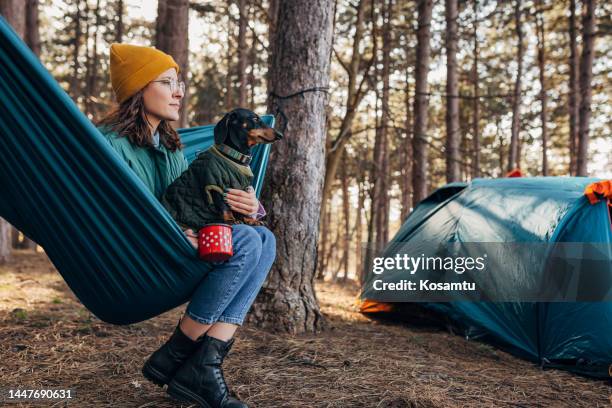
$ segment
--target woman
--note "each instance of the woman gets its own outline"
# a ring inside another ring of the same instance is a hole
[[[225,263],[216,263],[196,289],[185,313],[168,341],[150,356],[143,368],[144,376],[160,386],[168,384],[168,393],[179,399],[210,407],[247,407],[243,402],[230,397],[221,368],[223,359],[233,344],[235,331],[242,323],[264,281],[275,258],[275,237],[267,228],[235,225],[232,232],[234,255]],[[179,136],[168,122],[178,120],[180,104],[184,94],[184,84],[178,80],[179,67],[171,56],[153,48],[114,43],[111,47],[111,81],[119,106],[99,123],[100,129],[112,146],[152,193],[159,199],[167,188],[187,167]],[[232,210],[256,218],[260,205],[252,189],[247,192],[239,190],[228,190],[227,201]],[[197,247],[194,230],[185,231],[193,244]]]

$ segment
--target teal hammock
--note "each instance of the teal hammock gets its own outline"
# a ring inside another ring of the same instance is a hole
[[[0,146],[2,157],[0,164],[0,215],[42,247],[65,281],[84,306],[103,321],[114,324],[128,324],[143,321],[185,303],[212,266],[197,258],[195,251],[178,226],[158,201],[116,153],[96,128],[81,112],[4,19],[0,17]],[[213,143],[213,125],[179,130],[187,160],[192,161],[198,152],[205,150]],[[259,197],[269,153],[269,144],[255,148],[252,166],[255,175],[254,186]],[[270,126],[274,125],[273,116],[264,116],[263,120]]]

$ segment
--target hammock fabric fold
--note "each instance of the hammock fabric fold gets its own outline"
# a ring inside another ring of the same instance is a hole
[[[90,311],[103,321],[114,324],[128,324],[143,321],[185,303],[212,266],[196,258],[196,252],[172,218],[117,154],[94,126],[82,113],[5,21],[0,17],[0,146],[2,157],[0,161],[0,215],[44,248],[48,256],[73,292]],[[198,152],[206,150],[213,142],[213,125],[179,130],[185,149],[187,161],[192,161]],[[258,196],[261,189],[269,153],[269,145],[255,148],[252,166],[255,175],[254,186]],[[264,116],[263,120],[272,127],[274,121],[272,116]]]

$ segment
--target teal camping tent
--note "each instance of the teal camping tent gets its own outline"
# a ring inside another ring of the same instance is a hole
[[[531,178],[476,179],[470,183],[451,183],[437,190],[419,204],[407,218],[383,254],[390,257],[393,246],[399,243],[418,248],[423,242],[500,243],[596,243],[601,250],[604,263],[599,263],[598,269],[605,270],[606,276],[595,275],[603,292],[612,290],[612,228],[610,198],[591,204],[584,194],[585,187],[599,180],[586,178],[536,177]],[[387,303],[372,301],[370,288],[365,284],[362,296],[361,312],[409,320],[418,315],[435,315],[438,319],[449,322],[465,336],[490,341],[515,354],[547,367],[558,367],[597,377],[612,377],[612,302],[546,302],[526,301],[506,302],[482,301],[478,302],[462,301],[407,303]],[[521,265],[521,258],[503,261],[490,283],[498,289],[514,285],[521,279],[520,270],[534,275],[540,274],[538,263]]]

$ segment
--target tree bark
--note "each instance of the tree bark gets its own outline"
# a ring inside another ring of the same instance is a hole
[[[496,114],[496,138],[498,139],[499,143],[499,165],[500,175],[503,175],[504,173],[505,168],[504,163],[504,139],[503,134],[500,130],[501,126],[501,119],[499,114]]]
[[[317,272],[316,279],[322,281],[324,280],[330,264],[328,262],[330,258],[328,254],[332,252],[329,250],[331,238],[331,222],[332,204],[328,203],[326,206],[327,210],[323,215],[320,223],[321,227],[319,231],[319,240],[317,250]]]
[[[381,169],[381,183],[379,233],[379,248],[381,251],[389,239],[389,214],[390,210],[389,185],[390,178],[389,163],[389,131],[390,117],[391,113],[389,104],[390,94],[390,76],[391,64],[390,57],[392,46],[392,36],[391,21],[393,17],[393,0],[382,0],[383,10],[383,52],[382,77],[383,83],[381,111],[382,164]]]
[[[84,112],[86,116],[90,116],[91,110],[91,103],[90,96],[91,98],[90,85],[90,77],[92,73],[92,56],[90,50],[90,44],[95,42],[95,36],[94,41],[90,41],[90,27],[89,2],[85,0],[85,9],[82,17],[84,17],[85,25],[83,42],[85,46],[85,61],[84,65],[85,71],[83,92],[81,96],[83,98]]]
[[[468,145],[467,128],[461,126],[460,130],[460,134],[461,138],[460,143],[460,158],[469,157],[470,150]],[[468,166],[467,160],[461,160],[460,167],[461,175],[461,179],[466,180],[470,178],[470,166]],[[460,112],[460,123],[467,123],[467,119],[464,117],[467,113]]]
[[[545,79],[545,37],[544,22],[542,6],[542,1],[538,0],[536,4],[539,10],[536,14],[536,33],[538,50],[537,55],[539,70],[540,92],[541,110],[540,114],[542,138],[542,175],[547,177],[548,173],[547,145],[548,141],[547,121],[547,97],[546,93],[547,87]]]
[[[26,3],[21,0],[0,0],[0,15],[2,15],[12,27],[15,32],[22,38],[24,37],[26,28]],[[7,262],[11,259],[11,253],[12,239],[11,235],[12,227],[6,220],[0,218],[0,264]]]
[[[226,55],[226,63],[227,67],[226,82],[226,88],[224,102],[226,112],[230,110],[234,107],[233,98],[233,80],[232,76],[233,70],[233,51],[231,45],[234,41],[234,32],[231,15],[231,6],[234,0],[227,0],[227,16],[228,20],[227,29],[228,38],[231,41],[227,44]]]
[[[327,88],[329,84],[333,23],[333,2],[329,0],[296,0],[289,2],[279,2],[278,21],[284,21],[284,28],[276,33],[273,63],[270,67],[272,92],[268,101],[270,110],[276,105],[281,105],[288,120],[285,131],[286,139],[273,144],[262,200],[269,213],[268,224],[276,236],[278,252],[276,260],[249,316],[249,320],[266,329],[295,333],[319,330],[325,326],[313,288],[317,256],[316,252],[324,172],[327,93],[320,91],[298,93],[303,90],[318,87]],[[279,96],[300,93],[287,99]]]
[[[586,0],[583,2],[582,37],[583,45],[580,60],[580,94],[579,117],[577,167],[576,176],[587,176],[589,140],[589,125],[591,113],[591,94],[592,69],[594,53],[595,4],[595,0]]]
[[[82,25],[81,4],[81,0],[76,0],[75,4],[76,8],[74,17],[75,35],[72,41],[73,48],[72,63],[72,67],[73,71],[69,93],[74,101],[80,100],[82,94],[79,77],[79,71],[80,65],[79,58],[81,42],[82,32],[81,23]]]
[[[457,72],[457,45],[458,41],[457,34],[458,0],[446,0],[446,8],[445,12],[446,22],[446,46],[447,64],[446,103],[446,113],[445,117],[447,137],[446,144],[446,178],[448,183],[460,180],[460,174],[459,163],[460,159],[459,150],[460,137],[459,126],[459,101],[458,96],[459,92]]]
[[[40,56],[41,48],[41,44],[39,30],[39,9],[38,11],[39,4],[39,0],[27,0],[26,7],[26,20],[25,41],[28,45],[35,55]]]
[[[247,107],[247,73],[248,51],[246,40],[246,36],[247,22],[249,17],[248,13],[247,2],[246,0],[238,0],[239,14],[238,54],[238,60],[239,90],[239,99],[238,103],[240,107]]]
[[[410,211],[411,205],[410,199],[411,191],[411,185],[410,181],[411,177],[412,155],[412,143],[410,130],[412,129],[411,108],[411,104],[409,80],[409,72],[407,68],[405,74],[406,87],[405,89],[404,102],[406,111],[405,128],[405,135],[400,147],[401,197],[401,221],[405,220]]]
[[[26,2],[22,0],[0,0],[0,13],[7,21],[18,35],[23,39],[26,31]]]
[[[363,167],[363,161],[360,160],[359,163],[357,183],[358,189],[358,203],[356,213],[356,245],[355,258],[357,282],[361,285],[363,273],[363,266],[362,259],[363,253],[362,251],[364,242],[363,237],[363,216],[365,208],[365,189],[364,184],[365,172]]]
[[[369,208],[368,208],[370,216],[367,220],[367,235],[364,258],[364,267],[368,267],[371,263],[377,249],[376,240],[376,232],[375,228],[376,218],[374,213],[375,193],[374,189],[375,182],[373,181],[375,177],[375,169],[371,165],[368,178],[370,187],[372,186],[369,191]]]
[[[269,7],[267,11],[268,23],[268,69],[266,73],[266,78],[267,92],[270,93],[273,88],[272,77],[272,72],[271,68],[274,60],[275,49],[274,51],[275,44],[275,40],[276,28],[278,20],[279,4],[281,0],[269,0]]]
[[[249,58],[250,71],[248,77],[249,108],[251,110],[255,110],[255,90],[256,84],[255,67],[257,64],[257,59],[258,51],[256,47],[258,41],[257,34],[253,28],[251,28],[251,41],[249,53]],[[249,13],[254,13],[254,11],[250,9]]]
[[[12,245],[11,232],[12,226],[4,219],[0,218],[0,264],[6,263],[11,260],[11,243]]]
[[[426,94],[428,90],[427,80],[429,68],[431,25],[432,10],[433,4],[432,0],[420,0],[418,4],[418,20],[417,43],[415,75],[414,127],[413,136],[413,170],[412,174],[413,186],[413,207],[427,196],[428,188],[427,184],[428,166],[427,125],[428,98]]]
[[[27,0],[25,14],[25,27],[24,40],[29,47],[36,56],[40,56],[41,48],[41,44],[39,32],[39,13],[38,9],[39,5],[39,0]],[[28,249],[35,250],[37,246],[36,242],[33,241],[24,234],[22,243],[21,241],[18,246],[23,249]],[[14,240],[15,236],[18,231],[14,228],[13,235],[13,246],[15,249]]]
[[[472,178],[480,177],[480,130],[479,126],[480,118],[479,111],[480,105],[478,64],[479,60],[478,37],[478,1],[474,0],[474,14],[473,51],[473,56],[474,60],[472,68],[472,76],[474,93],[472,115],[472,145],[473,149],[472,156]]]
[[[570,48],[570,58],[568,62],[569,70],[569,99],[568,103],[569,111],[569,150],[570,156],[569,175],[576,175],[576,161],[578,141],[579,101],[579,82],[578,73],[579,61],[577,44],[576,39],[577,34],[576,25],[576,0],[570,0],[569,34]]]
[[[17,249],[20,247],[21,243],[19,237],[19,232],[16,228],[12,227],[11,232],[11,248],[13,249]]]
[[[373,152],[373,159],[371,163],[371,172],[370,172],[372,183],[371,188],[370,223],[368,236],[370,240],[369,243],[374,251],[378,252],[380,247],[381,227],[381,221],[380,223],[381,214],[382,176],[383,147],[382,144],[382,125],[379,114],[380,110],[381,93],[377,84],[374,88],[375,95],[374,112],[373,118],[375,125],[375,138]],[[375,84],[379,83],[381,79],[380,64],[378,52],[375,56],[375,64],[373,80]],[[376,28],[378,19],[373,20],[374,32],[377,33],[380,31]]]
[[[375,69],[377,73],[375,82],[382,81],[382,93],[376,88],[377,103],[376,107],[378,113],[378,101],[380,101],[380,120],[376,127],[376,137],[374,149],[374,174],[373,199],[371,209],[371,216],[374,221],[373,237],[375,237],[374,244],[376,251],[381,251],[388,239],[388,214],[389,210],[388,201],[388,139],[387,128],[389,121],[389,68],[390,62],[389,57],[391,45],[390,40],[390,25],[389,20],[391,3],[386,0],[381,0],[382,28],[382,70]]]
[[[180,114],[180,119],[176,125],[179,127],[188,127],[189,83],[189,67],[188,63],[189,49],[188,27],[189,21],[189,0],[159,0],[158,5],[158,14],[156,24],[156,32],[155,43],[157,48],[167,53],[173,57],[179,66],[180,70],[180,76],[185,84],[185,93],[181,103]]]
[[[515,27],[517,35],[517,60],[518,68],[514,86],[512,109],[511,140],[509,151],[508,166],[507,170],[510,171],[515,168],[520,168],[520,158],[518,152],[520,125],[520,113],[521,91],[522,70],[523,58],[523,35],[521,17],[521,0],[516,0],[515,5],[514,17],[515,21]]]
[[[347,171],[348,162],[346,150],[344,150],[342,158],[341,174],[343,209],[344,231],[342,264],[343,274],[343,280],[346,280],[348,275],[350,250],[350,210],[349,181]]]
[[[330,233],[329,222],[329,215],[330,211],[331,203],[325,205],[326,211],[322,216],[322,222],[320,222],[319,240],[318,245],[317,252],[318,250],[317,257],[318,261],[316,277],[317,280],[323,281],[325,277],[326,269],[326,258],[328,243],[328,238]]]
[[[120,43],[123,41],[124,25],[123,16],[124,18],[124,4],[123,0],[117,0],[116,7],[116,14],[115,37],[115,42]]]

